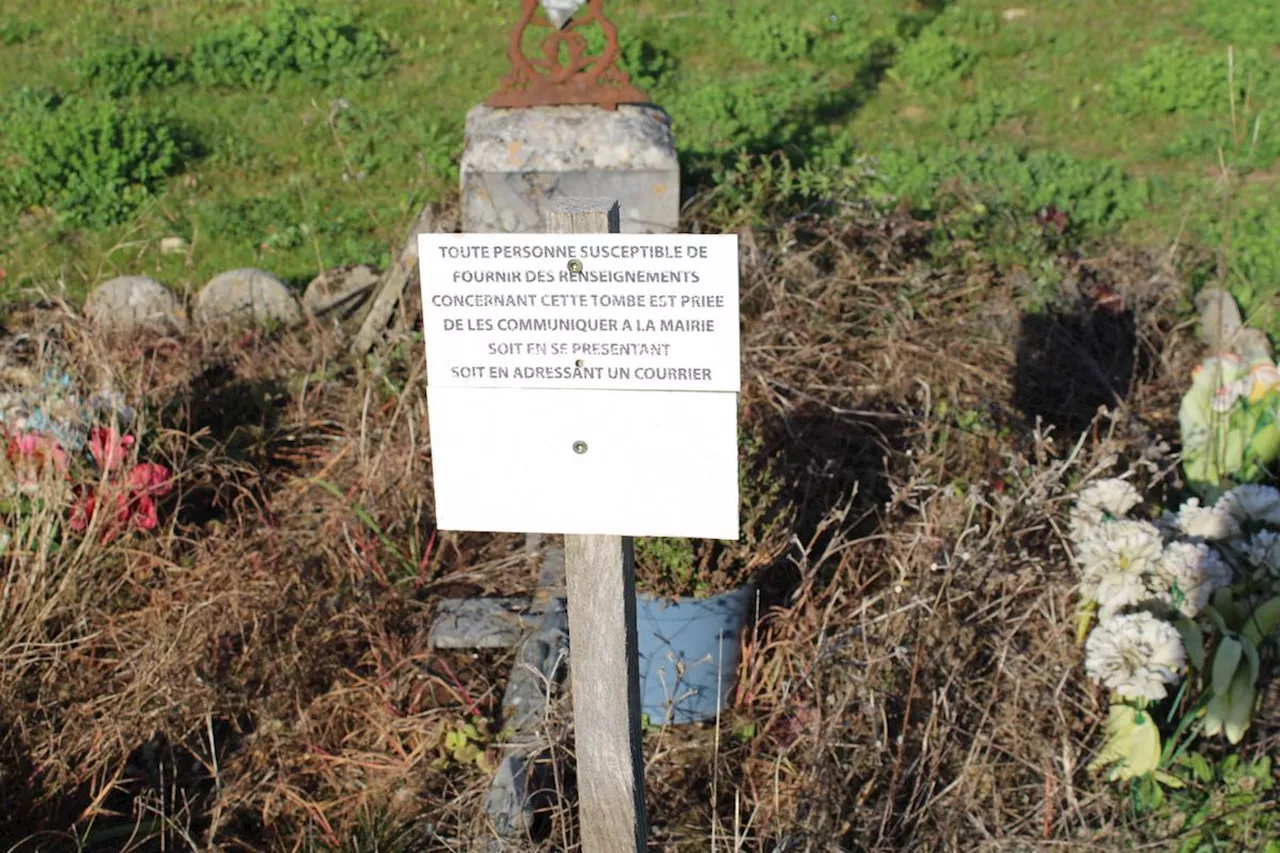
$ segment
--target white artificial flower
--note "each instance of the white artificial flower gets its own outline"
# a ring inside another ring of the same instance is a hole
[[[1155,592],[1158,599],[1178,609],[1182,615],[1191,618],[1197,615],[1206,605],[1215,589],[1230,585],[1231,579],[1230,569],[1216,552],[1205,543],[1177,542],[1166,546],[1155,577],[1158,587]]]
[[[1123,608],[1144,603],[1158,597],[1149,580],[1149,575],[1144,573],[1112,572],[1098,577],[1092,585],[1092,599],[1100,605],[1099,618],[1108,619]]]
[[[1088,675],[1122,697],[1138,700],[1157,701],[1167,697],[1166,685],[1176,683],[1185,664],[1185,652],[1179,632],[1171,625],[1146,612],[1116,616],[1099,624],[1087,640],[1085,668]]]
[[[1082,569],[1085,593],[1100,605],[1104,617],[1123,607],[1140,603],[1152,597],[1147,577],[1156,571],[1164,549],[1164,541],[1158,528],[1150,522],[1123,520],[1099,526],[1079,544],[1077,556]]]
[[[1106,521],[1123,519],[1130,510],[1141,502],[1141,495],[1129,482],[1116,478],[1095,481],[1079,493],[1070,514],[1070,521],[1073,538],[1078,540],[1085,536],[1090,529]]]
[[[1253,522],[1280,525],[1280,491],[1270,486],[1257,484],[1245,484],[1233,488],[1222,495],[1214,506],[1222,509],[1239,523]]]
[[[1270,530],[1263,530],[1256,533],[1240,546],[1238,550],[1254,570],[1253,575],[1256,579],[1264,579],[1268,576],[1280,576],[1280,534]]]
[[[1241,535],[1240,523],[1221,506],[1202,507],[1198,498],[1191,498],[1185,502],[1179,510],[1177,516],[1178,526],[1186,535],[1210,541],[1220,541]]]

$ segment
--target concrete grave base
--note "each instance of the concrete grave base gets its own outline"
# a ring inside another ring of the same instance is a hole
[[[564,197],[607,197],[619,200],[622,233],[671,233],[677,231],[680,199],[679,168],[669,117],[658,107],[621,105],[615,112],[592,106],[569,106],[499,109],[480,105],[467,113],[466,144],[461,163],[462,231],[476,233],[513,233],[542,231],[544,210],[550,201]]]

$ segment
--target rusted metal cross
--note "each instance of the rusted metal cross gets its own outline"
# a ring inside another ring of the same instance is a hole
[[[514,108],[561,105],[594,105],[611,110],[622,104],[649,103],[648,95],[630,83],[630,77],[618,67],[619,46],[617,28],[603,13],[604,0],[521,0],[521,17],[510,33],[508,47],[511,69],[501,82],[499,90],[485,103],[491,107]],[[525,40],[530,28],[535,26],[552,30],[541,42],[541,57],[528,57],[525,52]],[[589,44],[583,30],[593,24],[599,25],[606,39],[603,54],[588,55]],[[578,14],[585,6],[586,14]]]

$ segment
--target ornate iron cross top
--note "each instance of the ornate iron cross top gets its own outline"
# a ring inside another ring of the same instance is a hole
[[[616,66],[619,50],[616,27],[603,13],[603,0],[522,0],[521,18],[510,34],[508,48],[511,69],[501,82],[499,89],[485,104],[492,107],[525,107],[559,105],[595,105],[612,110],[622,103],[648,103],[648,95],[630,83],[629,76]],[[527,57],[524,52],[524,39],[531,26],[550,28],[551,32],[541,42],[541,57]],[[579,30],[593,23],[600,25],[606,44],[603,54],[587,56],[588,40]],[[574,16],[584,5],[588,12],[579,18]]]

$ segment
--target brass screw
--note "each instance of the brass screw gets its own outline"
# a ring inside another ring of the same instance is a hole
[[[568,270],[572,273],[576,274],[581,273],[583,269],[583,265],[581,261],[576,259],[571,259],[568,263]]]
[[[586,442],[580,440],[573,443],[573,449],[575,453],[580,455],[585,453],[587,450],[587,446]]]

